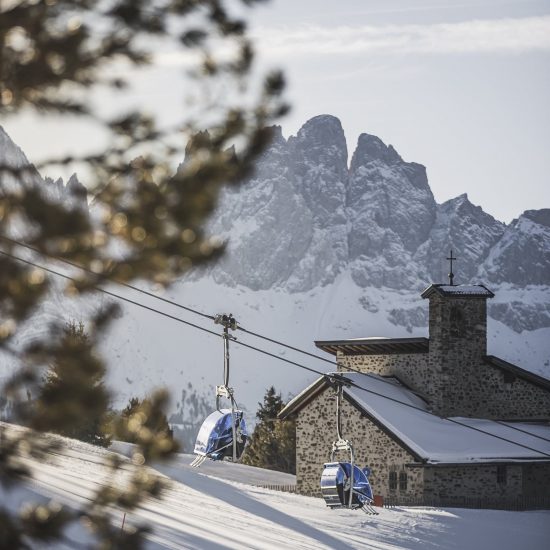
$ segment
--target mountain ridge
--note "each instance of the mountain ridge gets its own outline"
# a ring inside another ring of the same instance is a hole
[[[320,116],[304,124],[305,130],[285,140],[279,127],[275,129],[271,147],[260,156],[255,173],[238,188],[225,188],[208,230],[228,240],[226,254],[214,265],[195,270],[167,290],[166,297],[209,314],[232,312],[244,327],[317,354],[313,340],[385,336],[427,336],[427,303],[420,298],[420,291],[433,282],[445,282],[448,269],[447,256],[450,248],[458,258],[455,283],[484,283],[497,294],[488,307],[488,352],[550,379],[550,209],[528,210],[507,226],[471,203],[465,193],[439,204],[434,199],[424,165],[403,160],[397,151],[375,136],[363,133],[349,162],[345,134],[337,118]],[[197,427],[213,402],[212,387],[222,382],[221,344],[212,345],[212,338],[128,304],[123,306],[123,321],[114,322],[101,347],[110,364],[109,383],[116,391],[115,406],[124,406],[130,397],[142,395],[161,385],[171,389],[175,422],[188,446]],[[289,396],[312,381],[312,374],[264,356],[256,356],[232,344],[232,380],[241,406],[252,412],[269,384]],[[37,320],[25,327],[16,345],[31,341],[53,317],[79,319],[87,309],[68,300],[59,291],[44,305]],[[78,184],[39,180],[55,196],[69,200]],[[15,154],[15,143],[0,139],[0,162]],[[15,366],[3,359],[0,363],[0,378],[9,376]],[[276,346],[269,349],[274,355],[307,362]],[[327,372],[331,367],[308,358],[307,365]],[[132,294],[129,298],[157,307],[155,300]],[[98,308],[106,298],[97,295],[86,307]],[[179,316],[182,311],[163,305],[164,311]]]
[[[290,291],[307,291],[319,284],[330,284],[341,270],[350,270],[355,283],[363,287],[417,288],[445,279],[445,258],[451,248],[458,255],[457,280],[467,283],[489,276],[492,283],[550,284],[550,275],[510,279],[514,257],[492,258],[490,264],[485,264],[497,244],[506,234],[511,241],[518,239],[522,219],[529,218],[533,224],[548,223],[550,218],[545,209],[529,211],[507,226],[469,201],[467,194],[462,194],[441,204],[436,203],[423,165],[404,161],[394,148],[373,135],[361,133],[348,167],[346,140],[340,121],[331,115],[319,115],[305,123],[296,135],[285,140],[279,128],[273,145],[259,160],[256,175],[249,179],[238,192],[225,193],[210,229],[228,239],[229,257],[207,271],[223,284],[243,284],[257,290],[281,285]],[[534,265],[534,249],[539,250],[543,259],[542,271],[550,272],[550,258],[546,258],[545,249],[550,248],[550,239],[535,243],[527,231],[524,247],[530,250],[530,260]],[[251,267],[255,264],[274,264],[259,282],[250,276]],[[230,224],[220,223],[219,219],[236,220],[249,231],[245,237]],[[278,235],[271,248],[265,245],[265,234]]]

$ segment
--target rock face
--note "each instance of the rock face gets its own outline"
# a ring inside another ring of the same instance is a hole
[[[61,177],[55,181],[50,178],[43,179],[21,149],[11,139],[2,126],[0,126],[0,169],[0,190],[12,191],[21,187],[29,189],[40,189],[48,199],[62,202],[71,206],[81,206],[87,202],[87,190],[78,179],[77,175],[73,174],[65,185]]]
[[[406,285],[410,288],[418,285],[415,270],[410,269],[413,252],[427,239],[436,216],[436,204],[428,184],[425,167],[415,163],[405,163],[392,146],[387,146],[376,136],[361,134],[350,167],[347,201],[351,224],[348,236],[350,261],[354,262],[352,266],[352,277],[359,286],[385,286],[396,288]]]
[[[535,285],[550,285],[550,209],[542,209],[540,210],[529,210],[525,212],[508,226],[501,238],[491,251],[483,265],[480,274],[492,283],[499,283],[508,282],[518,286]]]
[[[286,141],[277,127],[272,146],[259,161],[255,176],[237,191],[228,191],[222,199],[222,203],[211,229],[229,239],[229,252],[211,272],[217,282],[233,285],[242,284],[254,290],[264,290],[278,286],[296,292],[308,290],[318,285],[325,285],[332,282],[348,258],[346,197],[348,181],[347,148],[341,124],[334,116],[318,116],[306,123],[296,136]]]
[[[276,126],[272,144],[259,160],[255,174],[239,188],[225,190],[210,229],[228,241],[228,252],[217,264],[206,269],[215,282],[232,287],[243,286],[255,291],[272,289],[299,294],[332,284],[339,275],[347,273],[359,289],[387,289],[415,292],[433,282],[446,282],[448,269],[447,254],[452,249],[457,258],[455,283],[485,282],[494,288],[550,287],[550,209],[528,210],[507,226],[471,203],[465,193],[438,206],[429,187],[425,166],[404,161],[394,148],[373,135],[361,134],[349,165],[346,140],[340,121],[331,115],[320,115],[306,122],[296,135],[286,140]],[[32,166],[23,179],[24,186],[40,186],[51,200],[63,201],[73,207],[86,206],[86,190],[74,175],[67,183],[42,178],[0,126],[0,158],[3,164],[13,167]],[[548,293],[539,292],[534,300],[523,294],[489,304],[489,315],[518,332],[550,326],[550,300]],[[426,325],[426,316],[422,305],[411,303],[405,307],[401,304],[389,310],[389,321],[410,330]],[[3,188],[21,184],[8,174],[1,179]],[[373,306],[366,307],[364,296],[357,306],[370,312]],[[194,275],[196,280],[203,275],[202,271]]]
[[[455,283],[482,282],[495,286],[510,284],[520,288],[530,285],[550,285],[550,209],[527,211],[507,226],[471,203],[465,193],[438,206],[429,187],[425,166],[402,159],[396,150],[373,135],[361,134],[348,169],[346,141],[339,119],[324,114],[309,120],[295,135],[286,141],[277,127],[272,147],[261,158],[255,176],[238,190],[226,193],[211,228],[228,240],[228,255],[210,271],[216,281],[231,286],[241,285],[257,290],[277,288],[291,292],[301,292],[332,283],[341,272],[349,272],[355,284],[362,288],[420,289],[433,282],[447,281],[448,263],[445,259],[451,249],[458,258],[455,269]],[[506,306],[498,303],[490,310],[497,319],[519,331],[548,325],[549,304]],[[412,310],[393,311],[392,321],[406,327],[422,326],[426,318],[414,306]],[[522,313],[513,323],[511,310]]]
[[[510,285],[521,288],[531,285],[550,285],[550,209],[528,210],[507,227],[470,202],[465,193],[438,206],[429,187],[425,166],[404,161],[395,149],[371,134],[361,134],[348,168],[346,139],[340,121],[331,115],[320,115],[306,122],[295,136],[285,139],[280,128],[275,128],[272,145],[259,161],[255,175],[242,186],[225,192],[211,229],[228,240],[228,253],[209,271],[216,282],[233,287],[240,285],[256,290],[281,289],[291,293],[304,292],[333,283],[339,274],[347,271],[359,288],[388,288],[398,290],[417,290],[433,282],[445,282],[448,269],[445,259],[451,248],[457,257],[456,282],[485,282],[492,286]],[[86,190],[74,175],[65,183],[42,178],[0,126],[0,147],[2,163],[15,168],[31,166],[23,179],[23,185],[41,187],[51,200],[64,201],[72,207],[86,205]],[[508,302],[495,304],[490,309],[491,316],[518,330],[531,330],[549,324],[550,299],[533,305]],[[411,310],[393,310],[392,321],[407,327],[423,325],[423,316],[414,306]],[[21,184],[8,174],[1,179],[5,189]]]
[[[426,268],[426,277],[433,281],[442,281],[447,279],[448,269],[448,264],[445,260],[450,250],[460,256],[458,264],[458,274],[462,282],[470,281],[475,279],[480,266],[485,260],[491,250],[500,239],[505,231],[504,224],[496,220],[479,207],[472,204],[468,199],[467,195],[463,194],[438,206],[436,219],[430,231],[428,239],[419,247],[414,256],[416,261]]]

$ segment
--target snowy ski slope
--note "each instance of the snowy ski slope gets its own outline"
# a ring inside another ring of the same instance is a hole
[[[202,471],[188,468],[189,455],[180,455],[171,465],[157,468],[173,481],[162,500],[150,499],[126,518],[126,525],[147,523],[155,530],[148,540],[148,548],[189,549],[269,549],[273,548],[312,549],[333,549],[422,550],[428,549],[541,550],[548,548],[550,537],[550,511],[514,512],[479,510],[412,508],[382,509],[377,517],[367,516],[358,511],[329,510],[320,499],[269,490],[248,484],[290,483],[293,476],[260,470],[240,465],[208,463]],[[40,462],[26,457],[26,462],[33,469],[34,477],[24,488],[9,492],[0,488],[0,501],[14,509],[28,501],[55,499],[76,508],[88,499],[98,487],[107,480],[104,462],[108,451],[76,441],[64,439],[65,449]],[[82,525],[76,525],[67,533],[68,539],[78,543],[88,543],[93,541]],[[122,523],[122,511],[113,509],[113,520],[117,525]],[[71,548],[71,543],[54,545],[56,549]]]

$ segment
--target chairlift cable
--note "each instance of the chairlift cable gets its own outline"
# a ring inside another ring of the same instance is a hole
[[[325,362],[337,368],[340,367],[344,368],[351,372],[373,377],[372,373],[366,373],[354,368],[307,351],[290,345],[283,342],[249,330],[237,324],[235,328],[245,333],[283,347]],[[130,284],[111,277],[105,277],[105,279],[148,296],[179,308],[196,314],[214,321],[216,320],[216,316],[207,314],[190,307],[150,292]],[[95,272],[75,262],[42,251],[26,243],[1,235],[0,239],[25,248],[52,259],[82,270],[93,275],[97,275]],[[251,349],[279,359],[288,363],[299,366],[298,364],[252,346],[248,346],[240,342],[241,346],[248,347]],[[384,383],[392,384],[389,380],[381,379]],[[131,300],[125,300],[135,305],[140,305]],[[318,371],[310,369],[314,373],[319,374]],[[94,288],[101,291],[100,287],[94,286]],[[189,323],[191,327],[195,325]],[[110,295],[115,296],[112,292]]]
[[[105,279],[130,289],[134,290],[150,297],[214,321],[216,317],[215,315],[210,315],[180,303],[163,297],[112,277],[104,276]],[[0,239],[33,251],[43,256],[46,256],[52,259],[82,270],[93,275],[98,275],[94,271],[70,260],[53,255],[39,249],[21,241],[0,235]],[[339,366],[334,361],[299,348],[289,345],[285,343],[247,329],[238,324],[236,329],[253,336],[297,352],[320,360],[334,366]]]
[[[351,372],[359,374],[393,385],[392,381],[376,377],[371,373],[366,373],[357,369],[312,353],[247,329],[237,324],[236,329],[250,335],[322,361],[337,367],[344,368]],[[125,287],[134,290],[150,297],[214,321],[216,320],[216,316],[207,314],[190,307],[150,292],[130,284],[107,276],[106,279]],[[75,262],[49,254],[21,241],[0,235],[1,239],[33,251],[94,275],[98,275],[91,270]],[[151,310],[174,320],[178,320],[188,325],[219,336],[219,334],[194,324],[169,315],[155,309],[143,305],[129,299],[124,298],[94,286],[93,288],[125,301]],[[241,346],[245,347],[318,374],[325,374],[252,346],[239,342]],[[512,426],[507,426],[546,441],[550,440]],[[49,269],[49,272],[64,276]],[[408,404],[399,402],[407,406]]]
[[[504,421],[497,420],[493,420],[493,422],[495,422],[506,427],[526,434],[538,439],[540,439],[545,441],[550,442],[550,439],[537,434],[535,434],[527,430],[519,428],[508,423]],[[527,423],[529,422],[528,420]]]
[[[373,378],[375,377],[370,373],[365,373],[357,369],[312,353],[266,336],[249,330],[237,324],[236,328],[247,334],[270,342],[275,344],[322,361],[336,367],[341,367],[353,372]],[[211,320],[216,320],[216,316],[207,314],[190,307],[147,291],[125,282],[109,277],[104,277],[108,280],[127,288],[134,290],[150,297],[161,301]],[[1,239],[36,252],[44,256],[48,256],[52,259],[82,270],[93,275],[97,275],[93,271],[77,263],[42,251],[26,243],[1,235]],[[297,366],[301,365],[257,348],[238,342],[243,346],[286,362]],[[388,384],[393,384],[388,380],[375,378]],[[140,305],[136,302],[128,299],[126,301],[135,305]],[[320,374],[318,370],[308,369],[317,374]],[[99,287],[95,286],[93,288],[102,291]],[[109,294],[115,297],[119,297],[111,293]],[[196,326],[191,323],[187,323],[191,326]],[[303,365],[302,368],[309,369]],[[125,300],[123,297],[118,298]],[[150,308],[155,312],[154,308]],[[174,318],[168,315],[169,318]],[[207,329],[201,329],[207,331]]]
[[[91,286],[94,290],[98,291],[120,300],[142,308],[187,325],[202,331],[218,337],[222,337],[219,333],[205,328],[199,325],[195,324],[141,303],[119,295],[98,286]],[[0,249],[0,254],[47,272],[73,282],[79,282],[76,278],[67,275],[25,259],[15,256]]]
[[[104,276],[105,279],[113,282],[122,286],[141,293],[149,297],[156,299],[206,318],[214,320],[215,316],[207,314],[163,297],[112,277]],[[98,276],[98,274],[82,265],[64,258],[59,257],[41,250],[26,243],[1,235],[0,234],[0,239],[25,248],[57,261],[62,262],[73,267],[80,269],[90,274]]]
[[[441,417],[431,412],[411,404],[363,387],[351,380],[345,378],[345,384],[349,385],[366,392],[429,415],[440,418],[495,438],[532,451],[550,458],[550,454],[520,443],[486,431],[447,417]],[[132,304],[147,310],[213,335],[217,337],[223,337],[223,335],[172,315],[166,313],[136,301],[121,296],[97,286],[92,286],[93,289],[106,294],[112,297]],[[342,376],[338,373],[326,373],[276,355],[256,347],[235,339],[235,343],[247,348],[319,375],[332,380],[341,380]],[[13,255],[4,251],[0,250],[0,254],[55,275],[74,282],[79,282],[75,278]]]
[[[325,362],[337,368],[341,367],[353,372],[371,377],[372,374],[363,372],[357,369],[312,353],[247,329],[237,324],[236,329],[252,336],[262,339],[283,347]],[[105,279],[153,298],[209,319],[215,321],[217,316],[207,314],[190,307],[139,288],[133,285],[118,280],[111,277],[105,277]],[[42,251],[26,243],[1,235],[0,238],[6,241],[28,249],[48,257],[52,259],[82,270],[93,275],[97,275],[95,272],[77,263]],[[295,365],[295,363],[266,352],[267,354]],[[390,381],[382,379],[384,383],[392,384]],[[249,346],[254,350],[264,352],[256,348]],[[129,302],[138,305],[134,301],[128,300]],[[93,287],[99,289],[100,287]],[[318,371],[311,371],[317,373]]]

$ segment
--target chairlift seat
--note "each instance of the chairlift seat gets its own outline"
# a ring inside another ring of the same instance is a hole
[[[356,509],[372,502],[373,498],[373,494],[366,472],[348,462],[332,462],[330,463],[325,463],[321,478],[321,493],[328,507],[333,508],[340,508],[349,507],[351,473],[353,467],[353,492],[351,508]]]
[[[195,454],[209,458],[213,460],[222,460],[226,457],[233,457],[233,440],[232,417],[234,419],[237,438],[236,453],[238,459],[241,456],[248,436],[246,428],[246,424],[241,410],[221,409],[213,412],[205,419],[198,433],[194,450]]]

